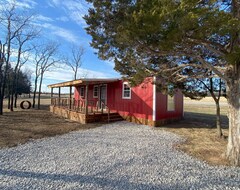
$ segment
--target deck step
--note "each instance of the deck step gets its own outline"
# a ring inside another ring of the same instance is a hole
[[[121,118],[110,118],[109,122],[122,121],[123,121],[123,120],[122,116]]]
[[[109,118],[109,122],[112,122],[121,121],[124,119],[117,113],[110,113]],[[108,115],[107,115],[103,117],[104,121],[108,122]]]

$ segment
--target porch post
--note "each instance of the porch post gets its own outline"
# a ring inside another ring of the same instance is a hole
[[[53,86],[51,89],[51,96],[50,96],[52,99],[53,95]]]
[[[60,103],[61,91],[61,87],[59,87],[58,98],[58,105],[60,108]]]
[[[51,101],[51,105],[54,105],[53,96],[53,88],[51,88],[51,96],[50,94]]]
[[[98,105],[97,110],[98,112],[98,109],[101,109],[101,105],[100,96],[101,91],[100,93],[101,88],[100,90],[100,84],[98,84],[98,103],[97,107]]]
[[[70,95],[69,108],[70,110],[72,107],[72,86],[70,86]]]
[[[88,115],[88,83],[86,86],[85,100],[85,114]]]

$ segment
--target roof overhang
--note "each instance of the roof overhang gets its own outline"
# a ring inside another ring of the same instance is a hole
[[[115,82],[120,80],[122,79],[116,78],[107,78],[103,79],[99,78],[100,79],[96,78],[90,78],[86,79],[80,79],[59,83],[48,85],[48,88],[54,88],[63,87],[78,86],[82,85],[97,84],[95,85],[99,84],[103,84]]]

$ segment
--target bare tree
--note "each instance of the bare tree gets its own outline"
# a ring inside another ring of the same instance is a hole
[[[0,51],[1,49],[0,68],[0,115],[4,114],[3,113],[3,102],[5,90],[6,87],[8,74],[10,66],[11,63],[15,63],[10,59],[13,57],[13,49],[16,48],[19,50],[19,44],[15,42],[18,42],[17,37],[24,35],[25,35],[25,31],[30,27],[31,20],[32,22],[33,15],[26,14],[25,12],[17,11],[15,1],[14,3],[6,5],[6,9],[1,9],[0,14],[0,23],[2,30],[2,41]],[[24,44],[30,39],[28,38],[24,41],[20,50],[23,48],[23,44]],[[20,64],[16,63],[16,72],[18,69],[19,65]],[[23,52],[20,52],[19,61],[20,63],[21,53]]]
[[[56,58],[59,46],[59,44],[52,42],[47,42],[44,44],[39,46],[35,46],[34,48],[35,52],[35,59],[34,57],[35,63],[35,82],[33,94],[33,107],[35,107],[35,101],[37,89],[38,80],[39,81],[38,94],[38,109],[40,109],[40,100],[41,90],[43,78],[45,72],[50,70],[52,67],[56,66],[56,62],[57,63],[61,60]]]
[[[17,52],[17,59],[14,70],[14,77],[12,81],[11,90],[11,101],[10,110],[13,111],[14,99],[15,96],[15,101],[17,98],[17,88],[18,78],[19,72],[22,66],[28,61],[29,57],[28,52],[32,49],[29,47],[24,48],[25,45],[30,41],[37,37],[39,31],[32,29],[34,27],[31,27],[30,30],[20,30],[16,37],[17,47],[18,45]],[[16,106],[16,101],[15,102],[15,108]]]
[[[216,111],[216,123],[217,133],[220,138],[224,136],[223,135],[221,124],[220,104],[220,98],[225,96],[226,94],[222,92],[226,92],[226,86],[224,82],[219,78],[213,78],[193,79],[189,79],[189,78],[182,83],[184,84],[178,84],[181,88],[183,86],[182,91],[186,97],[188,97],[192,99],[199,100],[207,96],[207,95],[211,95],[211,96],[215,103]]]
[[[71,68],[74,73],[74,80],[78,79],[77,78],[77,76],[79,68],[81,68],[82,64],[82,58],[84,54],[84,50],[85,51],[83,47],[81,46],[72,45],[71,48],[71,52],[70,57],[67,57],[65,61],[67,65],[71,67]]]

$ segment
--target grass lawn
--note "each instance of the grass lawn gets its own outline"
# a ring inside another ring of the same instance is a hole
[[[223,130],[225,138],[221,139],[217,138],[217,131],[215,127],[215,104],[211,98],[206,98],[200,101],[196,101],[185,98],[184,103],[185,115],[185,119],[179,122],[167,125],[160,128],[156,128],[156,130],[163,129],[180,135],[187,139],[184,143],[176,145],[177,148],[193,156],[206,161],[210,164],[215,165],[228,165],[227,159],[225,161],[224,155],[226,148],[228,131],[227,106],[226,99],[221,99],[221,105]],[[42,105],[41,110],[29,109],[31,110],[24,110],[16,109],[15,112],[9,112],[6,108],[6,101],[5,104],[4,115],[0,117],[0,148],[16,146],[21,143],[24,143],[32,139],[36,139],[46,137],[58,135],[70,132],[70,131],[87,129],[99,126],[98,123],[85,125],[74,122],[55,116],[48,111],[48,106],[50,103],[50,98],[43,98],[41,101]],[[19,104],[20,102],[24,99],[20,99]]]
[[[184,120],[180,121],[181,122],[171,124],[164,126],[165,130],[175,133],[187,139],[183,144],[176,145],[177,148],[191,155],[207,162],[212,165],[228,165],[228,161],[226,160],[224,156],[226,149],[227,144],[228,128],[227,108],[227,104],[226,99],[221,99],[221,111],[222,113],[221,118],[224,136],[221,140],[217,135],[217,130],[215,126],[215,104],[211,98],[206,98],[200,101],[192,100],[185,98],[184,103],[185,111]]]

